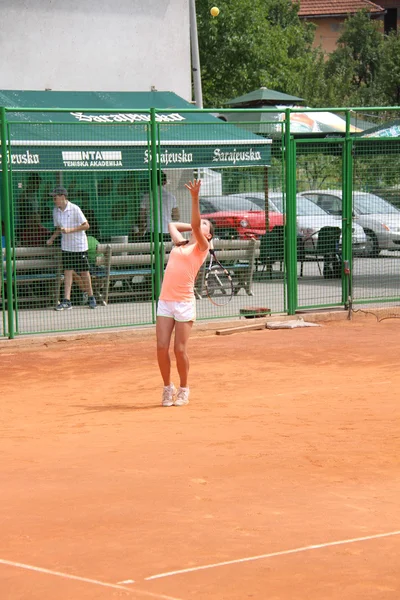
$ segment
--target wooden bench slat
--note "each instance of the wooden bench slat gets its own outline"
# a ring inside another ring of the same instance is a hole
[[[17,247],[14,249],[12,249],[12,256],[16,258],[33,257],[56,257],[60,255],[61,251],[57,248],[49,246],[42,247]]]
[[[130,254],[125,256],[121,255],[111,256],[109,265],[115,266],[122,265],[120,266],[131,265],[151,265],[154,261],[154,256],[150,255],[134,255]]]
[[[21,271],[32,270],[41,270],[39,271],[48,270],[53,270],[57,268],[58,263],[53,257],[49,260],[43,259],[27,260],[23,259],[19,260],[15,260],[15,267],[17,272]]]
[[[109,247],[113,254],[117,253],[138,254],[154,254],[154,245],[149,242],[138,242],[136,243],[107,243],[109,244],[102,243],[97,246],[97,252],[102,253],[106,252]],[[173,246],[172,242],[168,242],[163,244],[164,252],[170,252]]]
[[[155,272],[154,268],[147,267],[145,268],[136,269],[122,270],[110,270],[110,276],[116,278],[121,277],[119,278],[126,277],[132,277],[140,275],[146,275],[151,274]]]
[[[218,260],[222,263],[225,261],[243,259],[251,260],[252,254],[248,249],[244,249],[240,250],[238,249],[233,252],[226,250],[216,251],[216,256]]]

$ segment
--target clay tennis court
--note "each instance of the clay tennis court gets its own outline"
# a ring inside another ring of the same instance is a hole
[[[0,597],[5,600],[107,600],[115,598],[189,600],[193,599],[228,600],[397,600],[400,596],[400,370],[400,320],[382,321],[362,317],[353,321],[323,322],[321,327],[290,330],[261,330],[226,336],[215,336],[216,324],[205,330],[195,330],[190,343],[192,400],[188,407],[162,408],[153,330],[63,338],[59,337],[1,342],[1,392]]]

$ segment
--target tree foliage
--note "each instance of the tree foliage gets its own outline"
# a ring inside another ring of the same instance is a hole
[[[313,47],[315,26],[299,19],[298,12],[299,6],[290,0],[219,0],[220,15],[216,18],[210,17],[210,3],[198,0],[197,5],[198,32],[204,103],[205,107],[221,107],[229,100],[264,86],[285,93],[302,97],[309,106],[351,106],[400,105],[400,36],[395,33],[385,36],[382,31],[380,23],[371,19],[367,11],[360,11],[346,19],[335,51],[326,56],[320,48]]]
[[[400,105],[400,35],[393,32],[386,37],[382,49],[378,77],[377,77],[380,95],[384,104],[398,106]]]
[[[321,52],[312,48],[315,27],[311,24],[302,22],[298,16],[298,6],[289,0],[221,0],[219,3],[220,13],[217,18],[210,17],[209,4],[203,1],[197,3],[198,34],[204,102],[205,106],[219,106],[231,99],[263,86],[293,94],[298,93],[305,72],[314,79],[313,61],[320,61]]]
[[[371,20],[367,12],[360,11],[346,20],[342,33],[338,41],[337,49],[330,54],[326,63],[325,76],[326,81],[335,81],[335,88],[332,93],[334,104],[342,106],[383,106],[398,105],[400,100],[400,64],[398,59],[400,50],[400,36],[394,32],[389,35],[384,35],[378,22]]]
[[[381,32],[379,23],[371,19],[367,11],[363,10],[348,18],[338,40],[336,50],[329,55],[326,65],[325,76],[327,81],[332,77],[336,84],[336,102],[341,104],[355,105],[368,103],[371,97],[371,92],[377,77],[384,40]]]

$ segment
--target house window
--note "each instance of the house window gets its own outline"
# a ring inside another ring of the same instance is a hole
[[[384,30],[385,34],[389,34],[392,31],[397,31],[397,8],[388,8],[384,17]]]

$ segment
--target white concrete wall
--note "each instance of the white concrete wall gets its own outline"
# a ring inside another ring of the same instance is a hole
[[[152,86],[161,91],[172,91],[191,101],[189,10],[188,0],[0,0],[0,89],[42,90],[48,88],[59,91],[148,91]]]

